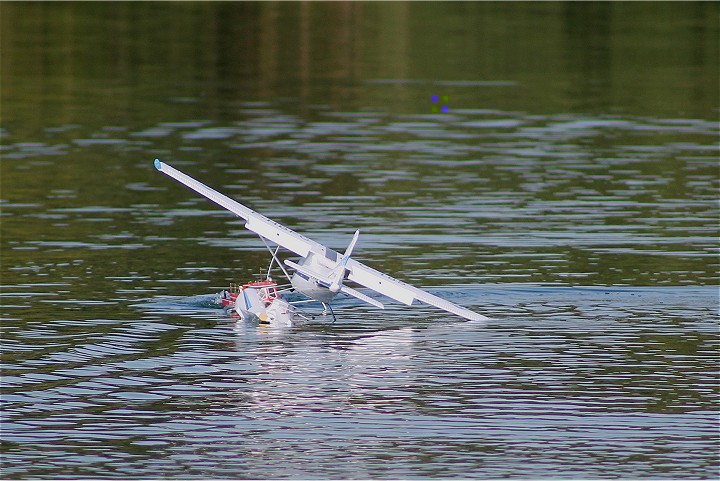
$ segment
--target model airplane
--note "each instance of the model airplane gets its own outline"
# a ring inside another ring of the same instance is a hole
[[[473,321],[487,320],[487,317],[438,297],[371,268],[351,257],[360,233],[356,231],[347,249],[341,254],[285,227],[216,191],[156,158],[154,164],[156,169],[244,219],[246,228],[259,235],[272,255],[266,281],[245,284],[231,293],[224,293],[223,304],[233,307],[244,318],[258,319],[262,322],[291,324],[297,315],[297,309],[277,295],[276,285],[270,278],[270,272],[275,262],[289,279],[294,290],[313,300],[320,302],[332,313],[330,303],[340,292],[354,297],[379,308],[384,308],[382,303],[345,284],[346,280],[351,281],[407,305],[411,305],[416,300],[444,310]],[[284,264],[294,270],[294,274],[290,276],[276,255],[281,247],[301,256],[298,262],[285,260]],[[275,250],[265,240],[276,245]]]

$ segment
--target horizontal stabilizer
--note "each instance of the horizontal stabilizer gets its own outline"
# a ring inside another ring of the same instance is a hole
[[[384,309],[384,305],[378,301],[354,289],[344,285],[340,288],[340,292],[342,292],[357,298],[378,308]]]

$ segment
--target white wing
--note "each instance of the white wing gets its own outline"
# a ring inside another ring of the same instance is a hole
[[[311,252],[324,256],[332,257],[335,262],[339,261],[341,256],[336,252],[272,220],[233,200],[155,158],[154,164],[157,170],[169,176],[242,218],[246,221],[245,227],[266,239],[303,257],[307,257]],[[349,257],[346,268],[349,273],[347,279],[408,305],[417,300],[474,321],[486,320],[489,318],[440,298],[369,267]],[[344,285],[342,290],[381,308],[380,303]]]
[[[320,253],[325,251],[324,246],[301,235],[288,228],[277,223],[220,193],[172,167],[156,159],[154,165],[161,172],[169,176],[242,218],[246,221],[245,227],[270,241],[303,257],[307,257],[310,252]]]
[[[487,320],[487,317],[455,304],[394,278],[367,266],[351,258],[346,265],[349,272],[347,279],[353,281],[407,305],[411,305],[413,301],[417,300],[460,316],[470,320],[477,321]]]

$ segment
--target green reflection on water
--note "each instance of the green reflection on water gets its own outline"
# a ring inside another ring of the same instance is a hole
[[[147,274],[174,266],[193,258],[198,236],[221,237],[228,226],[224,219],[195,217],[160,226],[137,218],[137,211],[185,207],[209,210],[202,200],[190,201],[186,192],[155,179],[149,162],[155,157],[200,161],[191,173],[232,195],[249,185],[253,201],[294,207],[277,219],[297,228],[304,227],[298,212],[336,197],[353,216],[347,219],[311,219],[310,226],[407,222],[407,208],[429,206],[463,219],[465,196],[477,199],[473,206],[505,196],[503,222],[477,214],[469,221],[481,236],[510,232],[510,240],[557,232],[568,237],[553,247],[526,248],[546,271],[532,266],[511,243],[447,255],[451,260],[433,259],[427,271],[480,279],[568,282],[565,272],[578,276],[572,283],[652,283],[669,267],[663,282],[704,283],[717,278],[717,259],[708,255],[715,239],[711,206],[718,178],[710,154],[696,150],[714,141],[706,131],[641,132],[612,127],[563,140],[561,115],[631,119],[716,119],[718,102],[718,3],[487,3],[483,2],[349,3],[0,3],[3,145],[35,143],[55,152],[39,152],[21,161],[5,158],[2,163],[2,198],[17,203],[37,203],[25,212],[37,218],[17,217],[3,221],[4,253],[10,241],[97,241],[97,231],[136,236],[130,242],[161,235],[186,241],[155,245],[152,269],[142,256],[110,256],[117,269]],[[342,134],[312,133],[312,128],[327,121],[326,112],[370,112],[371,124],[388,128],[362,141],[367,169],[384,172],[373,179],[361,170],[332,170],[333,165],[361,164],[349,151],[303,151],[279,148],[306,136],[313,142],[334,144]],[[230,139],[191,139],[182,135],[198,127],[179,128],[167,135],[144,137],[135,134],[183,121],[210,128],[229,128],[252,117],[252,108],[273,110],[288,118],[289,133],[275,136],[279,142],[239,151],[244,132]],[[593,221],[601,228],[624,228],[667,238],[697,230],[700,242],[648,246],[648,255],[614,250],[597,252],[570,243],[572,227],[586,227]],[[404,116],[430,114],[429,97],[435,94],[452,98],[451,110],[512,114],[508,127],[491,130],[441,122],[439,137],[423,136],[406,125],[427,120]],[[89,206],[128,208],[133,212],[48,219],[48,211]],[[251,256],[203,248],[210,265],[224,264],[224,256],[258,267]],[[603,202],[584,203],[587,197],[631,200],[625,205],[596,214]],[[442,235],[449,226],[428,224],[409,230],[413,235]],[[570,142],[578,162],[559,166],[557,159]],[[282,185],[281,177],[318,180],[308,187]],[[391,271],[409,263],[408,255],[385,260]],[[440,168],[433,160],[443,156],[442,144],[453,150],[445,155],[452,167]],[[552,217],[564,203],[579,202],[540,226],[537,216]],[[36,254],[14,250],[13,259],[29,263]],[[702,255],[670,258],[669,252],[696,250]],[[561,262],[544,263],[547,250],[563,255]],[[425,243],[412,252],[422,256],[436,248]],[[344,198],[372,197],[369,207]],[[550,151],[537,159],[519,149]],[[433,188],[438,174],[443,174],[445,191]],[[648,156],[633,146],[662,151]],[[378,154],[366,149],[375,144],[387,148]],[[42,255],[79,257],[72,251]],[[246,171],[225,173],[222,165]],[[462,134],[448,141],[440,133]],[[538,139],[531,129],[545,129]]]
[[[305,104],[330,104],[342,109],[381,107],[397,113],[427,113],[429,94],[450,95],[454,107],[486,108],[546,113],[575,111],[715,119],[718,102],[718,4],[710,2],[684,3],[494,3],[490,2],[346,3],[83,3],[2,3],[2,83],[3,125],[22,137],[50,125],[81,124],[136,126],[170,118],[220,118],[231,115],[234,102],[285,97],[301,98]],[[408,83],[363,83],[381,79],[451,82],[445,85],[408,88]],[[488,82],[470,90],[456,82]]]

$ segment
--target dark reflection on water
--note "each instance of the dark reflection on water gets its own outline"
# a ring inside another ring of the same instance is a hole
[[[1,213],[2,217],[2,462],[0,470],[5,477],[248,477],[363,478],[446,477],[711,477],[717,474],[718,161],[717,4],[632,4],[362,3],[347,4],[206,3],[158,4],[0,4],[2,47]],[[319,241],[341,249],[360,227],[359,259],[495,319],[485,326],[462,321],[430,308],[392,305],[380,312],[350,300],[339,301],[337,324],[316,321],[289,331],[238,324],[214,304],[214,292],[265,270],[263,246],[234,218],[153,171],[155,156]],[[430,115],[430,95],[449,95],[449,113]]]

